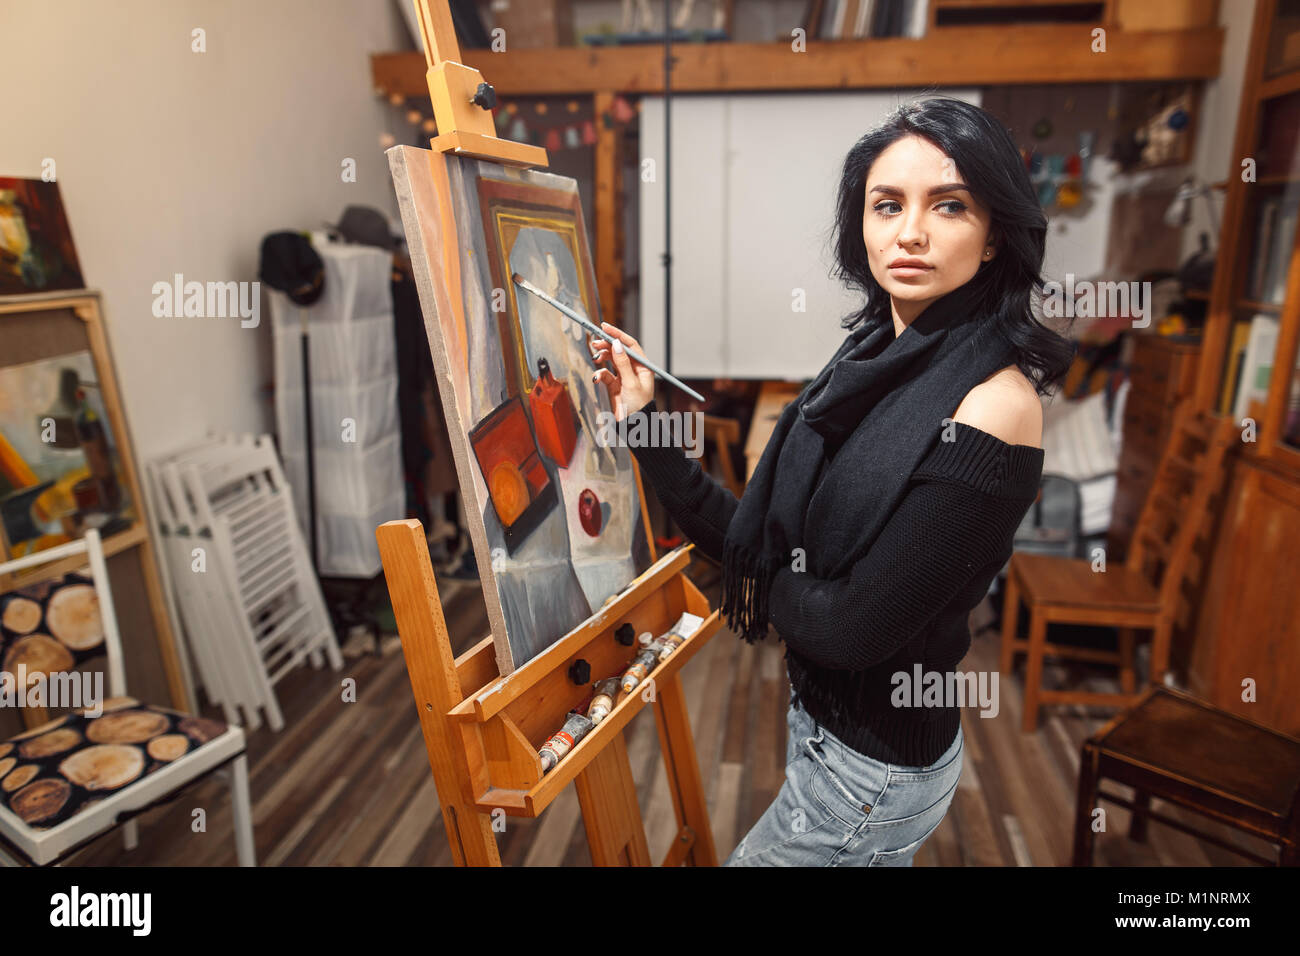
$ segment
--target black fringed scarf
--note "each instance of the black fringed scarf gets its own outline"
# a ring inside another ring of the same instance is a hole
[[[841,577],[865,553],[904,493],[909,478],[970,389],[1013,360],[1009,344],[980,321],[975,284],[969,282],[929,306],[897,337],[891,319],[867,321],[850,333],[825,368],[782,413],[729,526],[724,544],[722,608],[730,628],[752,644],[768,632],[768,596],[775,570],[796,560],[795,548],[803,548],[804,569],[822,579]]]

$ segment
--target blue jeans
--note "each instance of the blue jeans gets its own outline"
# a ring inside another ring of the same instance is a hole
[[[914,854],[940,823],[954,797],[963,762],[963,733],[960,728],[950,748],[930,766],[912,767],[878,761],[848,747],[794,703],[787,714],[789,730],[784,784],[771,804],[725,862],[724,866],[911,866]]]

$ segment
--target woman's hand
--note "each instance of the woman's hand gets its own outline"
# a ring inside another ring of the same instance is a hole
[[[631,336],[607,322],[602,322],[602,329],[616,340],[613,346],[607,341],[587,335],[587,343],[596,365],[611,361],[615,371],[606,368],[598,369],[593,376],[593,382],[606,384],[616,421],[622,421],[630,412],[639,410],[654,398],[654,373],[644,365],[633,360],[627,353],[626,347],[641,351],[639,343]]]

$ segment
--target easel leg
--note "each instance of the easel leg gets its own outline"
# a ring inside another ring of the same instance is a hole
[[[377,529],[377,538],[403,651],[453,858],[459,866],[500,866],[500,858],[490,815],[483,813],[464,794],[475,791],[470,782],[486,784],[475,775],[485,773],[484,768],[469,768],[456,730],[444,715],[463,699],[422,525],[415,520],[389,521]]]
[[[689,830],[694,839],[681,862],[694,866],[717,866],[718,863],[680,677],[677,672],[667,684],[659,686],[655,706],[655,712],[661,746],[676,817],[680,830]]]
[[[587,766],[574,780],[594,866],[650,866],[651,862],[623,733],[619,733]]]

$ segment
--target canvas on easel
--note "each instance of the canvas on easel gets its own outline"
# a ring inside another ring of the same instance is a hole
[[[602,415],[612,412],[604,387],[591,382],[594,367],[582,328],[546,302],[520,292],[508,277],[515,271],[595,324],[601,320],[589,246],[575,180],[453,154],[399,146],[388,151],[469,523],[502,674],[510,673],[579,625],[650,566],[653,556],[630,451],[600,442]]]

